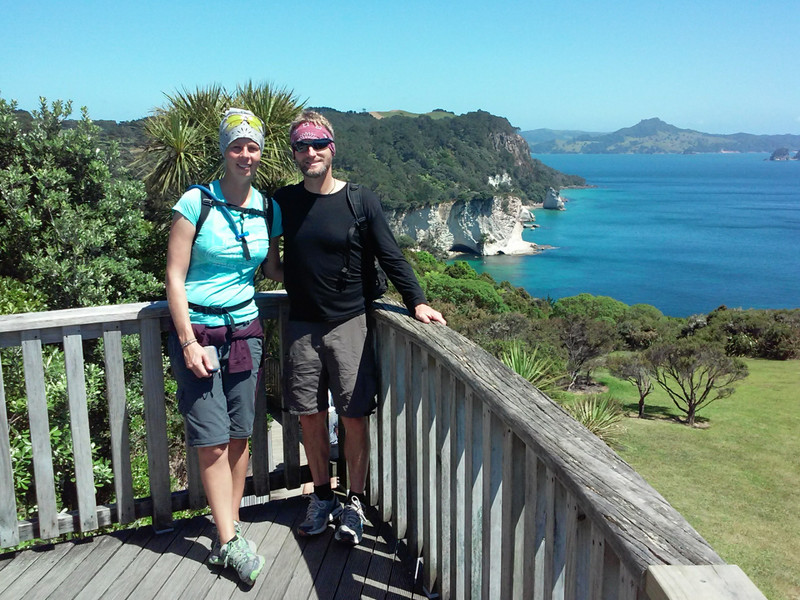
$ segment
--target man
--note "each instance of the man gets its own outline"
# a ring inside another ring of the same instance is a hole
[[[374,411],[377,379],[362,278],[363,267],[369,269],[370,256],[362,264],[365,243],[400,293],[413,316],[422,322],[447,324],[441,314],[429,306],[412,270],[399,249],[385,219],[376,195],[360,188],[367,227],[363,241],[357,230],[353,235],[355,217],[347,202],[347,182],[334,179],[331,164],[336,151],[333,128],[326,118],[315,111],[304,111],[289,129],[293,158],[303,175],[303,182],[279,189],[275,197],[282,211],[284,238],[284,284],[289,297],[290,311],[285,341],[284,393],[290,413],[299,415],[305,449],[314,484],[306,517],[299,527],[300,535],[315,535],[323,532],[338,516],[337,540],[355,545],[362,539],[369,445],[368,416]],[[328,389],[345,432],[344,453],[351,481],[344,508],[334,495],[329,478]]]

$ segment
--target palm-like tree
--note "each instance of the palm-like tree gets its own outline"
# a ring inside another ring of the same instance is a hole
[[[192,183],[206,183],[222,175],[222,160],[218,145],[218,125],[225,110],[232,106],[249,109],[265,123],[265,139],[262,160],[254,185],[269,193],[296,177],[289,150],[288,133],[290,123],[300,112],[302,105],[291,91],[272,87],[268,84],[255,85],[250,82],[238,86],[232,94],[217,85],[167,95],[167,105],[156,109],[144,127],[150,141],[140,162],[145,171],[144,180],[151,198],[158,203],[174,200]]]

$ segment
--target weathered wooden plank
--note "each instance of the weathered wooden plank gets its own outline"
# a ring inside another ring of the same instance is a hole
[[[71,550],[71,545],[62,543],[53,546],[47,549],[34,552],[36,559],[17,577],[9,577],[12,584],[0,593],[4,600],[29,600],[38,596],[35,591],[39,582],[49,574],[52,570],[57,569],[61,559]]]
[[[627,566],[641,577],[648,565],[666,562],[721,564],[722,560],[680,515],[628,465],[609,448],[523,379],[510,371],[471,342],[445,327],[436,330],[436,336],[409,319],[392,310],[378,311],[376,318],[414,336],[417,343],[433,354],[462,381],[468,381],[478,397],[529,445],[586,509],[587,517],[601,528],[605,539]]]
[[[172,598],[177,597],[177,589],[168,587],[174,575],[179,575],[183,587],[186,581],[191,580],[198,569],[208,569],[203,563],[209,551],[198,539],[202,536],[209,537],[211,528],[210,519],[205,516],[197,516],[185,522],[181,522],[176,534],[167,548],[158,556],[156,561],[130,592],[129,598],[139,600],[149,600],[157,596]],[[145,549],[152,552],[155,548],[152,544]],[[168,535],[158,537],[168,539]]]
[[[269,436],[267,416],[266,379],[266,356],[262,355],[256,390],[253,432],[251,438],[251,463],[253,483],[256,495],[261,496],[266,496],[270,495],[269,476]]]
[[[39,537],[46,539],[58,536],[58,511],[56,502],[48,412],[45,389],[42,347],[38,334],[35,330],[22,333],[22,347],[26,389],[28,401],[28,413],[32,447],[37,500]]]
[[[452,560],[450,584],[452,598],[464,598],[468,579],[466,545],[466,532],[469,525],[466,514],[467,496],[466,400],[467,393],[463,382],[455,380],[453,401],[451,405],[451,434],[450,438],[451,486],[451,502],[450,506],[451,524],[451,540],[450,551]]]
[[[406,415],[406,457],[408,492],[407,498],[408,512],[408,525],[405,536],[408,549],[411,555],[419,558],[424,544],[422,516],[423,501],[422,496],[422,454],[421,450],[422,434],[422,424],[421,405],[422,399],[421,360],[419,347],[412,344],[410,339],[405,338],[405,347],[406,363],[409,367],[406,372],[407,389],[410,393]]]
[[[393,402],[392,398],[394,391],[394,351],[395,347],[394,332],[385,324],[377,326],[376,344],[378,349],[379,383],[377,420],[378,424],[378,468],[373,470],[378,472],[379,480],[377,504],[380,508],[382,521],[388,522],[393,516],[393,502],[394,496],[393,485],[395,480],[393,472],[394,436]]]
[[[619,574],[619,585],[618,596],[619,600],[640,600],[639,588],[636,576],[632,574],[629,570],[622,565],[620,565]]]
[[[394,476],[392,505],[394,510],[392,521],[394,536],[399,539],[403,539],[406,534],[408,522],[408,508],[407,504],[408,484],[406,463],[408,455],[407,448],[406,417],[408,392],[407,372],[409,368],[405,348],[405,337],[396,333],[394,340],[393,388],[391,397],[392,403],[394,446],[392,450],[392,471]]]
[[[0,547],[11,547],[20,544],[16,510],[15,485],[10,450],[10,435],[3,377],[2,363],[0,361]]]
[[[592,545],[591,533],[592,523],[586,519],[585,515],[573,495],[566,493],[566,543],[565,552],[566,556],[565,573],[565,597],[571,599],[588,599],[590,594],[589,581],[590,575],[589,571]]]
[[[149,593],[150,586],[157,586],[163,579],[162,569],[171,566],[169,562],[161,563],[162,556],[177,538],[177,532],[173,531],[152,536],[135,556],[123,569],[115,579],[110,587],[102,593],[103,600],[117,600],[131,597],[134,590],[141,587],[144,594]]]
[[[211,516],[198,517],[201,521],[199,533],[193,528],[187,536],[179,535],[176,539],[176,544],[181,544],[181,538],[185,539],[188,548],[184,551],[181,547],[181,558],[163,582],[159,588],[142,594],[143,600],[151,594],[155,598],[166,600],[173,600],[191,588],[198,591],[202,589],[202,593],[197,593],[194,597],[202,597],[210,586],[211,578],[217,574],[211,571],[206,561],[210,552],[211,540],[214,534],[214,529]],[[132,597],[139,598],[138,594]]]
[[[553,561],[552,566],[553,578],[552,587],[554,600],[560,600],[565,597],[566,585],[566,560],[568,528],[567,517],[567,491],[556,478],[554,484],[554,506]]]
[[[122,346],[122,335],[118,324],[106,324],[103,331],[106,390],[109,412],[109,422],[112,462],[118,519],[121,524],[126,524],[135,520],[135,515],[130,454],[130,439],[129,416],[127,407]]]
[[[301,485],[300,466],[300,454],[299,450],[301,441],[299,418],[289,413],[282,387],[281,385],[281,405],[284,410],[282,426],[285,485],[286,489],[296,489]],[[279,315],[280,344],[282,349],[281,358],[281,372],[282,378],[285,366],[285,354],[287,350],[285,343],[285,333],[288,320],[288,305],[281,305]]]
[[[83,573],[75,573],[80,576],[66,582],[59,590],[66,597],[73,597],[77,600],[84,600],[104,598],[113,591],[113,587],[117,579],[121,577],[153,536],[154,532],[152,528],[140,528],[129,537],[124,544],[120,544],[113,553],[104,560],[95,574],[100,576],[93,576],[86,580],[82,577]],[[68,588],[75,579],[86,583],[80,587]],[[91,555],[83,562],[85,563],[90,560]],[[67,591],[71,591],[72,596]]]
[[[501,598],[501,581],[503,546],[507,541],[503,529],[503,499],[506,489],[503,472],[505,438],[510,434],[510,430],[487,408],[483,406],[483,458],[484,462],[483,475],[482,520],[482,582],[482,598]]]
[[[452,522],[451,483],[453,472],[451,460],[451,415],[454,387],[450,373],[437,362],[436,367],[436,440],[435,457],[437,461],[435,489],[440,509],[436,523],[437,553],[439,570],[436,587],[442,597],[451,597],[452,556],[451,551]]]
[[[53,594],[63,583],[77,571],[90,567],[82,562],[99,547],[110,543],[119,545],[120,541],[130,536],[130,531],[119,532],[120,537],[105,540],[106,536],[98,536],[81,540],[64,542],[55,545],[54,550],[63,545],[65,551],[56,564],[34,583],[30,587],[24,596],[26,600],[44,600],[50,598],[71,598],[73,594]]]
[[[44,311],[32,313],[22,313],[0,316],[0,334],[37,330],[57,329],[70,326],[100,325],[111,322],[132,322],[152,318],[169,318],[169,309],[166,301],[146,302]],[[257,292],[255,299],[262,318],[277,318],[277,306],[287,305],[287,298],[285,291]],[[20,345],[18,340],[17,342],[10,345]]]
[[[153,526],[157,532],[172,528],[172,511],[170,497],[169,461],[166,421],[164,378],[160,325],[158,319],[145,319],[141,323],[140,345],[142,362],[143,394],[150,490],[153,504]]]
[[[207,500],[202,482],[197,448],[189,446],[188,437],[188,433],[186,429],[186,424],[184,421],[184,450],[186,459],[187,479],[187,486],[189,498],[189,504],[191,508],[197,510],[201,509],[207,505]]]
[[[645,588],[649,600],[767,600],[764,595],[737,565],[654,565],[648,569]]]
[[[589,564],[588,587],[590,600],[603,600],[603,583],[605,572],[605,542],[599,529],[595,524],[590,523],[590,529],[589,533],[590,537],[591,547],[589,551]]]
[[[132,530],[124,530],[78,542],[71,541],[64,543],[71,547],[68,553],[59,561],[57,569],[51,570],[32,594],[31,598],[74,598],[79,592],[101,569],[121,546],[126,541],[131,537]],[[35,551],[26,551],[27,554]]]
[[[545,596],[546,546],[547,520],[547,494],[548,490],[547,481],[548,476],[546,467],[538,458],[534,450],[526,445],[525,474],[526,497],[525,518],[525,528],[526,550],[525,558],[526,574],[524,581],[524,597],[536,600],[543,600]]]
[[[422,482],[421,499],[423,551],[423,585],[425,590],[432,591],[438,579],[439,567],[439,539],[437,534],[438,526],[437,522],[441,511],[441,498],[437,484],[437,428],[436,423],[438,399],[437,395],[439,371],[433,358],[426,351],[420,353],[422,389],[421,436]]]
[[[509,430],[504,437],[502,476],[503,481],[502,514],[502,538],[501,550],[502,558],[500,574],[500,597],[511,599],[523,599],[524,595],[523,589],[526,572],[525,562],[527,546],[525,542],[525,513],[527,506],[535,506],[535,502],[525,503],[531,499],[527,495],[526,479],[526,449],[519,437]]]
[[[483,406],[479,399],[475,397],[471,389],[467,388],[465,401],[466,415],[466,435],[465,444],[467,484],[465,503],[465,516],[467,520],[465,524],[465,549],[467,581],[465,599],[480,598],[482,593],[483,561],[483,477],[484,461],[488,458],[484,455],[483,436]]]
[[[63,343],[65,358],[69,411],[78,507],[81,531],[89,531],[97,528],[95,489],[85,380],[82,338],[79,327],[68,327],[64,328]]]

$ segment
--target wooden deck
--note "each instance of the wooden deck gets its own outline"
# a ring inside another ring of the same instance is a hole
[[[376,512],[366,512],[372,524],[366,524],[364,539],[359,546],[351,548],[334,541],[333,527],[319,537],[305,538],[296,535],[296,526],[304,516],[307,500],[299,494],[242,509],[243,534],[258,545],[258,552],[266,557],[265,567],[252,589],[240,583],[234,571],[206,565],[214,529],[209,515],[176,522],[173,531],[157,534],[148,526],[51,545],[0,556],[0,599],[15,599],[130,598],[135,600],[157,598],[179,599],[270,598],[282,599],[333,598],[426,598],[419,584],[415,589],[413,566],[403,559],[403,545],[395,540],[390,526],[379,522]]]

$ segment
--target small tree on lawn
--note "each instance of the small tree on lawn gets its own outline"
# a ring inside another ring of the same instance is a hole
[[[686,342],[655,347],[647,351],[647,359],[653,364],[653,374],[660,387],[666,391],[677,408],[686,415],[687,425],[694,426],[696,414],[699,410],[716,400],[730,396],[734,391],[732,384],[745,378],[748,374],[747,366],[740,360],[727,356],[722,349],[716,346]]]
[[[650,364],[641,353],[626,354],[611,356],[607,359],[607,367],[609,371],[613,376],[631,383],[636,386],[639,393],[638,410],[638,417],[642,418],[644,414],[645,399],[653,391],[653,385],[651,377],[651,373],[652,369]]]
[[[573,317],[564,320],[561,332],[561,339],[567,352],[567,370],[570,378],[569,391],[573,388],[581,372],[589,366],[591,360],[603,355],[613,347],[615,340],[615,331],[613,325],[605,321],[590,320],[582,317]]]

